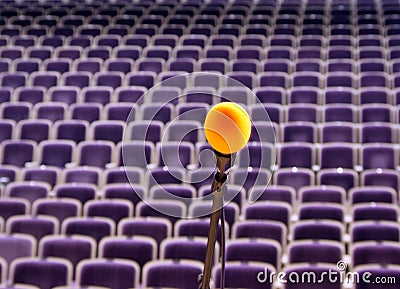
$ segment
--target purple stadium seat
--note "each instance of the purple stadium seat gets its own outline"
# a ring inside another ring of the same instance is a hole
[[[151,94],[151,102],[158,103],[171,103],[175,105],[177,105],[179,101],[179,96],[181,95],[181,91],[178,87],[162,86],[164,87],[159,87],[154,89]]]
[[[241,186],[248,190],[253,186],[258,185],[262,185],[266,186],[269,182],[271,178],[271,174],[270,170],[261,168],[236,168],[232,173],[232,183],[236,185]]]
[[[123,140],[122,139],[124,127],[124,123],[122,121],[112,120],[108,120],[106,121],[96,121],[91,124],[91,131],[93,139],[94,140],[110,141],[116,144]]]
[[[354,89],[350,88],[342,87],[327,87],[325,90],[324,94],[324,98],[325,104],[337,104],[341,103],[348,104],[352,104],[356,102],[355,93]],[[370,89],[373,90],[373,88]]]
[[[355,88],[356,86],[356,80],[353,74],[354,73],[346,72],[331,72],[327,75],[326,80],[326,86],[329,87],[344,87]]]
[[[9,87],[14,89],[20,87],[25,86],[27,81],[28,75],[26,72],[4,72],[0,73],[0,82],[3,88],[4,87]]]
[[[138,204],[136,210],[136,216],[141,217],[161,217],[165,218],[173,223],[174,223],[180,218],[186,216],[186,207],[183,202],[174,200],[150,200],[152,201],[143,202],[143,201]],[[166,215],[165,212],[168,212],[169,215]]]
[[[69,109],[73,120],[81,120],[80,124],[81,123],[92,122],[98,120],[99,120],[100,116],[101,104],[99,103],[84,103],[82,104],[72,104]],[[81,136],[83,133],[83,128],[81,128],[81,133],[79,137],[75,138],[74,136],[73,139],[78,140],[76,139],[82,140],[83,138]],[[68,127],[71,122],[71,121],[65,121],[68,122]],[[97,93],[94,90],[93,93]],[[86,121],[84,122],[81,121]],[[78,122],[73,122],[76,123]]]
[[[306,240],[304,241],[296,241],[291,244],[288,249],[289,255],[289,261],[291,264],[298,263],[328,263],[337,264],[343,257],[344,253],[344,249],[343,245],[338,243],[324,240],[316,241]]]
[[[191,143],[184,140],[168,141],[164,141],[158,145],[157,149],[159,152],[158,166],[162,167],[175,168],[185,168],[193,163],[193,159],[194,145]]]
[[[277,87],[273,87],[267,86],[269,87],[262,87],[256,88],[255,87],[254,92],[257,97],[257,100],[262,103],[268,103],[268,104],[272,103],[281,104],[285,104],[286,102],[286,91],[282,88]]]
[[[322,86],[323,79],[322,78],[320,74],[321,73],[308,71],[306,72],[297,72],[293,74],[292,82],[292,86],[296,87],[299,86],[305,86],[316,87],[318,88]]]
[[[88,130],[88,124],[86,121],[82,120],[63,120],[55,123],[55,126],[56,138],[60,140],[71,140],[77,143],[78,143],[85,140],[86,138],[86,133]],[[93,107],[97,108],[99,107],[95,106]]]
[[[216,93],[215,89],[211,87],[198,87],[198,86],[195,88],[191,88],[185,89],[184,94],[184,98],[186,103],[194,103],[192,102],[199,103],[203,103],[211,105],[215,102],[215,98],[214,96]]]
[[[16,99],[19,101],[31,103],[33,105],[44,101],[45,91],[46,90],[42,87],[30,87],[32,88],[24,87],[19,87],[21,88],[17,88],[15,92],[17,96],[16,95]]]
[[[266,58],[269,59],[284,59],[291,60],[293,57],[293,49],[285,46],[272,46],[266,53]],[[287,29],[288,32],[291,30]]]
[[[0,216],[5,222],[9,218],[16,215],[25,215],[28,211],[30,207],[30,204],[25,199],[14,197],[10,198],[6,197],[2,197],[0,201]]]
[[[264,72],[257,74],[257,75],[259,86],[264,87],[279,87],[285,89],[289,88],[289,78],[287,73],[281,72]]]
[[[55,122],[61,120],[63,120],[66,114],[67,109],[67,105],[65,103],[55,102],[44,102],[42,103],[37,103],[34,107],[34,115],[39,119],[50,120],[48,121]]]
[[[317,139],[317,128],[315,124],[310,122],[289,122],[282,125],[281,131],[282,137],[283,142],[302,142],[315,143]]]
[[[353,187],[358,185],[358,175],[355,171],[351,169],[341,168],[340,167],[335,169],[321,169],[317,174],[317,185],[330,185],[339,186],[347,190]]]
[[[20,72],[25,72],[29,74],[35,72],[39,71],[40,61],[36,59],[27,60],[21,59],[17,59],[13,61],[13,63],[15,67],[15,71]]]
[[[4,140],[1,146],[2,150],[2,164],[18,166],[19,167],[24,167],[27,162],[31,162],[33,159],[34,152],[36,148],[35,143],[30,140]]]
[[[392,124],[375,122],[373,123],[367,123],[363,124],[360,130],[360,138],[359,138],[361,143],[378,143],[376,142],[385,143],[394,143],[396,140],[395,131],[392,125]]]
[[[371,104],[365,104],[361,105],[360,110],[360,121],[363,122],[389,122],[387,123],[393,122],[393,111],[392,106],[387,104],[382,103],[380,104],[375,103]]]
[[[344,207],[340,205],[336,204],[328,204],[310,203],[308,204],[302,204],[299,209],[299,219],[302,220],[312,219],[317,220],[332,220],[336,221],[343,222],[344,218]]]
[[[18,233],[25,234],[33,236],[38,243],[43,236],[51,235],[56,235],[59,231],[59,224],[57,219],[53,217],[47,216],[34,217],[28,216],[12,216],[8,221],[6,230],[7,234],[13,234]]]
[[[254,204],[250,205],[245,208],[244,213],[246,220],[268,220],[277,221],[282,223],[288,227],[290,222],[291,206],[284,202],[276,201],[259,201]]]
[[[120,87],[115,90],[115,93],[117,97],[116,100],[117,102],[132,103],[136,103],[140,104],[144,101],[141,97],[146,91],[146,87],[136,86],[131,86],[129,87]]]
[[[94,75],[94,81],[97,86],[110,87],[114,89],[121,86],[124,76],[125,75],[121,72],[113,71],[110,71],[106,72],[99,72]],[[88,101],[87,98],[88,97],[86,94],[86,101]]]
[[[14,60],[22,58],[23,54],[23,51],[24,47],[14,46],[10,46],[6,47],[3,47],[0,51],[0,55],[2,59],[7,59]]]
[[[289,98],[289,103],[294,103],[305,104],[303,103],[318,104],[320,101],[320,91],[318,88],[308,87],[295,87],[290,91]]]
[[[68,105],[70,105],[77,102],[78,101],[78,97],[79,89],[75,87],[61,86],[51,88],[48,92],[50,97],[50,101],[55,102],[59,102],[64,103]]]
[[[333,143],[337,142],[350,143],[356,143],[357,137],[357,128],[354,124],[346,122],[332,122],[323,124],[320,128],[320,141],[323,143]]]
[[[78,166],[91,166],[103,168],[107,165],[105,164],[111,163],[111,156],[114,146],[112,142],[108,141],[86,141],[80,143],[77,148],[78,150]]]
[[[260,62],[254,59],[235,59],[229,62],[232,71],[251,72],[255,74],[259,72],[260,72]],[[271,61],[271,69],[275,69],[277,66],[281,68],[279,71],[284,70],[285,73],[287,71],[285,69],[280,66],[285,66],[285,63],[281,62],[278,64],[274,65],[274,62]],[[217,60],[216,58],[212,58],[208,60],[210,64],[206,67],[211,68],[213,67],[211,63]],[[218,71],[221,73],[225,73],[225,68],[224,71]],[[214,69],[204,69],[207,70],[216,70]],[[267,71],[276,71],[274,70],[264,70]],[[214,68],[216,68],[216,64],[215,63]],[[202,61],[208,61],[206,60],[199,60]],[[222,64],[226,64],[223,61]]]
[[[252,131],[250,137],[250,141],[252,142],[256,142],[275,143],[275,141],[280,139],[279,133],[279,129],[277,125],[273,123],[266,121],[255,121],[252,125]]]
[[[249,143],[245,148],[240,151],[238,155],[239,163],[239,167],[253,167],[257,168],[259,167],[269,169],[273,164],[274,166],[275,158],[274,160],[275,154],[272,145],[265,143]]]
[[[227,82],[227,86],[230,87],[234,87],[236,86],[243,87],[243,85],[251,89],[254,87],[255,79],[256,77],[254,73],[246,71],[232,71],[234,72],[230,72],[226,73],[226,76],[228,76]]]
[[[95,257],[96,247],[95,240],[89,237],[85,236],[80,236],[76,235],[68,236],[59,235],[57,236],[50,236],[44,237],[41,241],[39,245],[39,257],[44,258],[55,257],[65,259],[71,262],[74,268],[81,260]]]
[[[59,198],[68,198],[75,199],[79,201],[83,204],[88,201],[94,199],[96,195],[96,188],[93,184],[79,183],[72,183],[68,184],[61,184],[57,185],[54,189],[56,197]]]
[[[143,282],[144,286],[149,287],[178,287],[184,289],[188,289],[198,285],[197,276],[202,272],[203,266],[201,262],[197,261],[153,261],[146,264],[143,270]]]
[[[1,88],[0,89],[0,103],[2,103],[9,102],[11,99],[11,92],[13,89],[9,87],[3,87]],[[1,67],[1,63],[0,65]]]
[[[268,282],[263,284],[256,279],[260,272],[262,273],[266,271],[271,272],[275,271],[272,266],[258,262],[250,262],[246,263],[240,262],[231,262],[226,263],[225,282],[225,286],[232,288],[247,288],[262,289],[260,288],[268,289],[272,289],[272,284]],[[220,266],[215,266],[213,272],[213,278],[215,284],[220,284]],[[270,280],[270,273],[267,273],[266,280]]]
[[[136,262],[141,268],[148,262],[154,260],[157,255],[157,244],[152,238],[141,236],[128,237],[124,236],[118,237],[107,237],[102,240],[100,244],[99,253],[100,258],[115,259],[124,259]]]
[[[194,237],[174,237],[176,238],[166,239],[162,242],[160,249],[160,260],[166,260],[170,259],[175,260],[195,260],[203,262],[206,251],[207,241],[206,243],[206,238]],[[216,255],[218,257],[218,249]]]
[[[147,88],[148,89],[150,89],[155,83],[156,74],[154,72],[146,71],[142,71],[140,72],[132,72],[130,73],[126,76],[127,80],[127,84],[131,86],[143,86]]]
[[[128,184],[108,184],[103,187],[103,198],[106,199],[121,199],[130,201],[135,207],[144,197],[145,196],[145,192],[144,187],[140,185]]]
[[[88,85],[87,77],[91,75],[86,73],[90,73],[94,74],[100,71],[102,64],[102,59],[94,58],[89,58],[83,59],[79,58],[74,61],[74,65],[77,71],[80,72],[88,72],[81,75],[85,75],[85,78],[79,81],[74,73],[68,73],[64,78],[64,82],[69,83],[69,85],[74,86],[83,87]]]
[[[22,179],[25,181],[37,181],[47,183],[52,187],[57,183],[59,176],[61,172],[58,168],[50,167],[44,168],[46,167],[37,168],[33,167],[31,168],[24,168],[21,173],[22,173]]]
[[[51,124],[49,121],[45,120],[22,120],[18,123],[17,130],[18,138],[22,140],[30,140],[34,141],[38,143],[49,138],[50,128],[51,128]]]
[[[106,70],[110,72],[120,72],[126,74],[130,72],[132,70],[133,62],[131,59],[127,58],[119,58],[115,59],[110,59],[105,62]]]
[[[13,262],[10,269],[11,275],[11,283],[16,284],[21,283],[33,285],[43,289],[50,289],[56,286],[62,286],[67,285],[71,282],[72,276],[72,266],[70,262],[62,260],[49,258],[50,259],[28,258],[23,258]]]
[[[108,218],[112,220],[117,224],[121,219],[125,218],[132,217],[133,211],[133,206],[131,203],[124,200],[109,199],[107,200],[90,200],[85,203],[84,210],[84,215],[88,217],[101,217]]]
[[[16,126],[14,121],[4,119],[0,121],[0,142],[4,141],[5,140],[10,140],[12,137],[15,130],[15,126]]]
[[[377,169],[379,168],[384,169],[392,169],[396,168],[398,164],[397,159],[397,152],[394,147],[390,144],[366,144],[361,147],[360,152],[360,165],[365,169]]]
[[[209,219],[205,218],[201,218],[197,219],[184,219],[176,221],[175,232],[175,236],[196,237],[207,237],[209,228]],[[220,245],[221,242],[221,226],[219,223],[218,227],[217,240]],[[229,235],[229,227],[226,222],[225,229],[226,235]]]
[[[233,48],[235,44],[236,46],[237,41],[236,37],[235,37],[231,35],[211,35],[210,38],[210,44],[213,46],[227,46]],[[211,17],[205,17],[209,19],[202,19],[205,21],[215,21],[215,17],[214,19]],[[199,17],[203,17],[203,15],[199,15]],[[206,24],[208,23],[203,23]],[[216,24],[211,24],[214,25]]]
[[[79,88],[83,88],[89,86],[92,77],[92,73],[87,71],[80,71],[78,72],[67,72],[63,74],[62,79],[62,83],[67,86],[70,86]],[[87,69],[91,69],[89,63],[86,67]]]
[[[138,218],[137,217],[123,220],[119,223],[118,228],[118,235],[135,236],[145,236],[153,238],[159,245],[165,238],[171,237],[171,233],[172,229],[171,224],[166,218],[158,218],[154,217]]]
[[[142,118],[143,120],[154,121],[160,121],[164,123],[166,123],[172,120],[173,106],[172,104],[158,103],[145,103],[147,104],[143,104],[140,108],[142,114]]]
[[[39,59],[43,61],[43,60],[51,58],[51,57],[53,53],[53,47],[47,46],[42,46],[40,47],[29,47],[26,52],[28,57],[31,58]]]
[[[358,158],[356,148],[351,144],[341,143],[343,144],[323,144],[319,150],[319,160],[320,160],[319,164],[321,169],[330,168],[347,168],[351,169],[355,167],[358,163]]]
[[[34,257],[34,252],[36,245],[36,240],[28,235],[5,235],[1,234],[0,237],[0,256],[7,262],[8,266],[12,263],[15,259],[25,257]]]
[[[32,208],[32,213],[34,216],[41,215],[48,215],[57,218],[60,224],[68,217],[76,217],[81,215],[82,208],[80,202],[69,198],[60,198],[51,200],[45,199],[40,199],[35,201]]]
[[[113,236],[115,233],[115,223],[111,220],[107,218],[99,217],[84,218],[76,217],[67,218],[63,223],[61,230],[62,234],[72,235],[75,234],[88,236],[93,238],[97,243],[103,238],[109,236]]]
[[[160,142],[161,138],[161,134],[163,130],[164,126],[162,122],[160,121],[155,120],[153,121],[140,121],[132,122],[128,127],[128,135],[130,135],[129,139],[133,141],[150,141],[154,143]]]
[[[250,262],[252,261],[266,263],[271,265],[275,268],[280,268],[280,263],[281,247],[279,243],[275,241],[271,240],[261,240],[238,239],[234,240],[230,240],[227,245],[226,252],[226,261],[235,261]]]
[[[309,186],[299,189],[299,200],[301,203],[320,202],[343,204],[346,197],[346,193],[343,188],[336,186],[328,186],[322,185],[324,186]]]
[[[33,72],[30,76],[30,82],[35,86],[39,86],[48,89],[51,87],[57,86],[58,82],[60,78],[60,73],[56,72],[46,71],[48,72]]]
[[[398,209],[396,205],[381,203],[371,203],[369,204],[363,204],[353,205],[352,212],[353,221],[362,221],[366,220],[383,221],[396,221],[399,214]]]
[[[285,225],[281,222],[269,220],[247,220],[244,222],[236,222],[233,227],[232,231],[232,235],[236,238],[254,238],[269,239],[277,241],[283,248],[286,244],[286,234],[287,230]]]
[[[399,176],[397,171],[395,170],[377,168],[379,169],[372,169],[364,170],[361,174],[361,184],[363,185],[367,185],[384,186],[391,187],[396,190],[398,189],[399,185]]]
[[[341,242],[343,237],[344,231],[343,225],[339,222],[326,220],[322,221],[318,220],[302,220],[304,221],[299,221],[293,225],[293,240],[305,240],[309,239],[316,240],[331,240]]]
[[[313,172],[309,169],[293,167],[291,168],[281,168],[277,170],[274,174],[274,184],[281,186],[287,186],[291,187],[297,191],[301,188],[305,186],[309,186],[315,184],[315,176]]]
[[[349,104],[333,103],[335,104],[326,104],[322,110],[322,120],[325,122],[332,122],[336,121],[345,122],[356,122],[356,115],[357,107],[353,105]]]
[[[49,60],[45,60],[43,64],[46,71],[54,71],[59,73],[62,74],[69,71],[71,66],[71,60],[69,59],[60,59],[56,60],[48,59]]]

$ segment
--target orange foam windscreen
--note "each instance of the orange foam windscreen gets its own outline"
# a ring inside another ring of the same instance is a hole
[[[238,104],[230,102],[224,102],[218,104],[211,108],[206,117],[204,127],[206,137],[211,146],[217,151],[224,154],[231,154],[236,152],[243,148],[247,143],[250,137],[251,131],[251,123],[250,118],[246,111]]]

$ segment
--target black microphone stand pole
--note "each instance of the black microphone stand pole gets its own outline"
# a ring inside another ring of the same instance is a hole
[[[222,212],[223,208],[223,198],[226,188],[227,173],[224,173],[230,169],[226,166],[230,165],[232,158],[235,154],[224,154],[214,151],[216,156],[217,166],[218,171],[216,172],[215,177],[211,186],[211,192],[213,195],[213,199],[212,212],[210,220],[210,226],[209,230],[207,246],[206,251],[206,256],[204,266],[203,274],[199,276],[199,289],[210,289],[209,285],[211,277],[211,273],[212,261],[214,253],[217,233],[218,229],[218,222]]]

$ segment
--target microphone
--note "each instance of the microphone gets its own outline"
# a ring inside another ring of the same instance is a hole
[[[238,104],[231,102],[224,102],[216,105],[209,111],[206,117],[204,127],[206,137],[213,149],[222,154],[230,154],[235,153],[244,147],[249,140],[251,132],[251,123],[250,118],[246,111]]]
[[[224,102],[218,104],[211,108],[206,117],[204,127],[206,138],[214,150],[218,170],[213,181],[211,188],[213,195],[213,201],[209,232],[203,274],[199,276],[200,289],[209,289],[212,260],[214,252],[218,227],[218,221],[221,216],[221,222],[222,236],[224,236],[224,214],[223,205],[224,207],[223,197],[226,187],[227,174],[233,159],[237,152],[245,146],[249,140],[251,133],[251,121],[249,116],[245,110],[238,104],[231,102]],[[222,237],[221,250],[222,254],[221,267],[221,288],[224,288],[224,278],[225,254],[224,237]]]

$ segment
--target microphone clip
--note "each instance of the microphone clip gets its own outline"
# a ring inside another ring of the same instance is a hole
[[[221,153],[214,149],[214,151],[216,158],[216,164],[218,171],[219,175],[220,174],[221,178],[224,173],[228,174],[231,167],[232,167],[236,157],[236,153],[229,154],[225,154]]]

